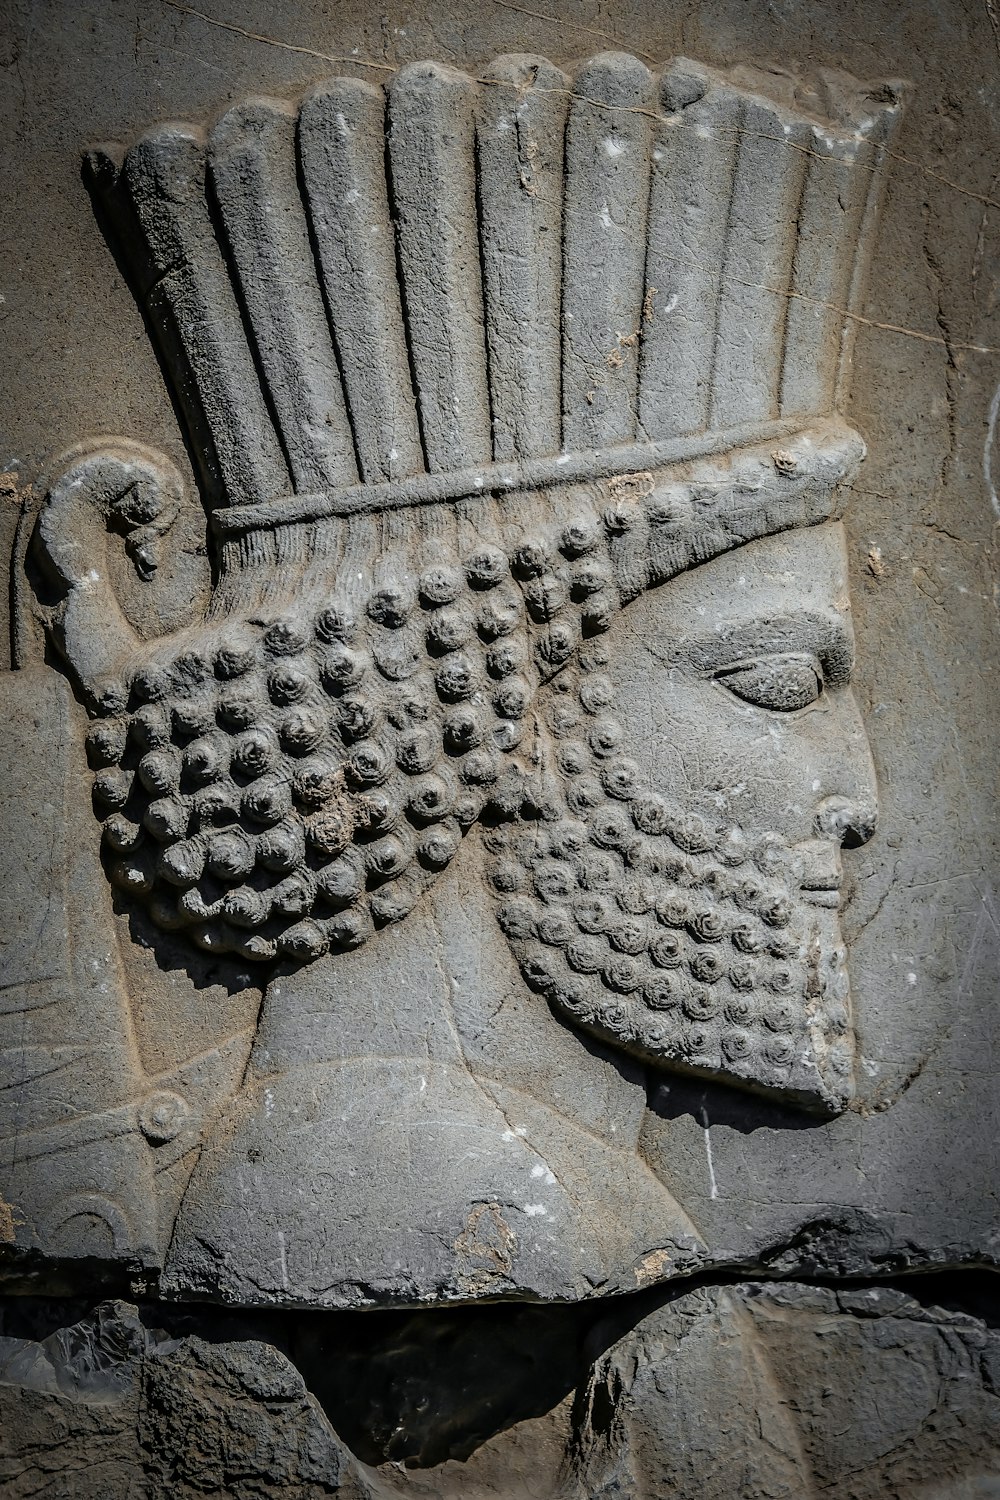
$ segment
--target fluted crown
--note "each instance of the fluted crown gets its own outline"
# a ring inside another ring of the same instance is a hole
[[[626,53],[602,53],[570,75],[539,56],[502,56],[475,78],[431,61],[403,67],[386,87],[335,77],[315,87],[297,108],[265,97],[236,104],[207,131],[176,123],[157,127],[125,152],[94,151],[90,167],[113,216],[190,423],[207,503],[224,531],[633,470],[791,428],[834,407],[864,265],[882,152],[898,113],[897,93],[828,74],[808,88],[781,81],[782,100],[759,92],[759,83],[679,59],[657,74]]]

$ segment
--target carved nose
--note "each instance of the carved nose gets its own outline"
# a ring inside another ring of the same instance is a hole
[[[842,845],[849,848],[861,846],[872,837],[877,827],[878,813],[873,803],[841,796],[832,796],[823,800],[818,807],[815,819],[816,830],[822,836],[836,840]]]

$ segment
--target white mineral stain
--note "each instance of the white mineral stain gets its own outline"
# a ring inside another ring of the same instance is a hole
[[[1000,516],[1000,500],[992,478],[992,452],[1000,409],[1000,385],[998,385],[989,406],[987,430],[983,454],[983,472],[992,507],[996,515]]]
[[[703,1108],[701,1112],[705,1143],[710,1187],[710,1198],[714,1201],[719,1195],[717,1182],[714,1171],[710,1129],[706,1110]]]

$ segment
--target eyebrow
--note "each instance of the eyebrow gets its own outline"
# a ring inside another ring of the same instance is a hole
[[[820,660],[829,683],[833,686],[845,684],[850,678],[854,655],[854,638],[849,619],[840,612],[832,610],[792,610],[779,613],[750,614],[727,621],[722,626],[706,621],[704,628],[688,630],[670,642],[664,640],[666,631],[646,638],[647,650],[666,666],[684,667],[701,672],[716,671],[723,666],[760,656],[809,651]]]

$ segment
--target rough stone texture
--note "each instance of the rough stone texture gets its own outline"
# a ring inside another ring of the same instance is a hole
[[[287,1350],[207,1316],[207,1337],[155,1328],[160,1309],[111,1302],[45,1337],[14,1336],[0,1337],[0,1418],[9,1437],[0,1463],[0,1482],[12,1500],[90,1496],[124,1500],[203,1496],[385,1499],[397,1493],[535,1500],[647,1495],[685,1500],[805,1500],[822,1495],[844,1500],[970,1500],[1000,1493],[1000,1334],[977,1317],[921,1304],[892,1286],[859,1286],[840,1291],[794,1284],[744,1283],[680,1293],[639,1318],[623,1336],[623,1312],[585,1324],[544,1310],[418,1315],[376,1328],[366,1348],[339,1315],[320,1333],[317,1317],[302,1318]],[[347,1431],[368,1464],[354,1458],[334,1427]]]
[[[965,1315],[924,1308],[895,1288],[857,1287],[843,1291],[793,1285],[778,1287],[757,1284],[707,1289],[682,1296],[648,1319],[596,1364],[585,1398],[577,1477],[581,1493],[595,1497],[639,1492],[711,1498],[827,1495],[854,1499],[948,1492],[953,1478],[984,1484],[986,1494],[1000,1482],[1000,1408],[995,1383],[998,1334]]]
[[[970,1284],[996,1261],[996,599],[998,305],[995,7],[851,0],[600,6],[347,6],[154,4],[11,4],[0,56],[14,210],[5,218],[0,528],[12,568],[0,735],[6,797],[0,885],[0,1273],[10,1312],[0,1459],[14,1494],[820,1495],[971,1499],[997,1492],[994,1302],[986,1285],[977,1321],[910,1302],[898,1276],[945,1266]],[[568,1305],[335,1313],[501,1298]],[[20,1294],[88,1299],[28,1326]],[[795,1279],[897,1278],[897,1287],[791,1286]],[[185,1296],[282,1310],[225,1314]],[[101,1294],[156,1300],[90,1312]]]
[[[64,1074],[62,1046],[23,1039],[8,1187],[16,1248],[50,1257],[65,1221],[160,1276],[161,1291],[249,1304],[378,1305],[514,1296],[557,1300],[632,1289],[713,1260],[639,1120],[660,1070],[749,1089],[791,1106],[835,1116],[859,1101],[856,1033],[839,914],[845,878],[840,847],[869,841],[878,822],[874,766],[850,681],[855,656],[842,506],[865,446],[839,416],[851,333],[904,87],[829,71],[822,84],[676,65],[656,76],[634,55],[606,52],[559,79],[543,61],[504,57],[479,77],[430,63],[401,68],[361,113],[327,115],[345,80],[293,107],[251,99],[211,126],[156,124],[128,147],[89,150],[83,177],[144,310],[197,456],[214,585],[184,630],[167,623],[177,580],[159,569],[193,500],[172,460],[130,438],[85,440],[51,463],[36,528],[14,566],[18,630],[40,629],[89,712],[85,742],[105,868],[134,945],[151,945],[157,966],[264,992],[253,1045],[238,1089],[230,1067],[246,1058],[243,1029],[171,1071],[147,1037],[102,1111]],[[655,184],[685,221],[714,216],[721,245],[717,317],[676,289],[657,314],[652,270],[668,235]],[[108,1167],[107,1179],[34,1208],[46,1158],[66,1155],[43,1109],[51,1071],[100,1160],[102,1130],[139,1157],[138,1173]],[[377,296],[394,359],[370,389],[340,375],[337,351],[356,324],[312,244],[339,242],[362,295]],[[644,332],[658,319],[690,324],[711,353],[701,416],[688,412],[684,370]],[[601,1042],[626,1087],[610,1106],[599,1074],[570,1092],[554,1088],[552,1048],[585,1056],[579,1031]],[[527,365],[560,386],[564,402],[513,442],[504,414]],[[839,327],[786,325],[773,310],[819,278],[847,289]],[[498,979],[554,1025],[549,1048],[506,1038]],[[405,443],[411,401],[419,414],[423,465],[358,465],[384,428]],[[314,149],[322,121],[365,167],[375,207],[344,186],[338,151]],[[124,979],[122,1015],[100,1023],[122,1046],[153,993]],[[543,147],[562,218],[534,206]],[[726,100],[726,128],[685,113],[717,93]],[[857,174],[842,203],[828,177],[835,166]],[[707,179],[693,178],[683,141],[692,132]],[[802,223],[775,231],[775,214],[801,201]],[[657,145],[649,122],[655,93],[668,101]],[[398,259],[385,255],[383,201],[390,207]],[[465,915],[478,898],[496,925]]]
[[[92,1318],[38,1342],[13,1338],[2,1340],[4,1428],[8,1435],[0,1471],[6,1494],[69,1496],[288,1494],[306,1500],[333,1493],[357,1500],[370,1493],[295,1370],[275,1348],[252,1340],[214,1346],[197,1337],[174,1339],[144,1326],[134,1308],[120,1302],[100,1305]]]

